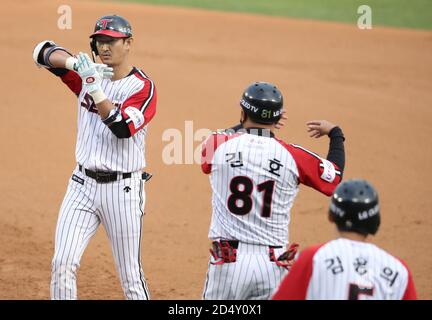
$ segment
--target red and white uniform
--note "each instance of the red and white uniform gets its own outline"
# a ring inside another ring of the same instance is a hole
[[[416,299],[416,292],[410,270],[403,262],[373,244],[340,238],[321,245],[308,248],[303,251],[274,295],[272,299],[281,300],[407,300]]]
[[[234,239],[245,243],[284,246],[288,243],[288,227],[290,220],[290,210],[298,192],[300,182],[330,196],[340,181],[340,173],[335,165],[313,153],[297,145],[289,144],[275,138],[267,137],[246,133],[236,133],[230,134],[218,133],[211,136],[206,142],[203,149],[202,171],[209,175],[213,193],[212,200],[213,211],[209,234],[209,239]]]
[[[78,131],[76,149],[77,165],[70,180],[60,211],[56,229],[54,256],[52,262],[51,299],[77,299],[77,288],[76,284],[77,272],[82,254],[101,223],[103,224],[111,244],[114,259],[124,293],[127,299],[149,299],[149,294],[141,263],[141,239],[145,200],[144,182],[142,171],[146,165],[144,152],[147,127],[156,110],[156,90],[153,82],[140,70],[133,68],[129,75],[121,79],[114,81],[103,79],[101,86],[108,99],[120,110],[132,135],[128,138],[119,139],[103,122],[90,95],[83,89],[81,78],[73,71],[62,72],[61,79],[78,97]],[[118,180],[105,183],[97,181],[84,170],[99,171],[114,173]]]
[[[242,258],[231,264],[214,265],[210,261],[204,293],[204,299],[268,299],[276,286],[285,274],[285,270],[269,261],[268,246],[278,246],[277,253],[282,253],[289,240],[288,228],[290,220],[290,210],[298,192],[300,183],[307,185],[327,195],[331,195],[340,180],[340,172],[334,164],[299,146],[286,143],[263,131],[258,129],[249,129],[248,132],[226,133],[216,133],[210,136],[204,144],[202,154],[202,171],[209,175],[212,188],[212,206],[213,210],[208,239],[215,240],[225,239],[239,241],[238,255],[246,254],[251,255],[257,254],[263,257],[259,259]],[[228,279],[236,279],[236,287],[226,288],[220,284]],[[248,263],[241,268],[240,263]],[[252,278],[255,284],[249,284]]]
[[[121,107],[121,111],[127,122],[132,135],[131,139],[118,139],[101,120],[91,96],[82,88],[82,80],[77,73],[70,71],[60,78],[78,97],[78,132],[76,148],[76,161],[87,169],[96,170],[124,172],[133,172],[145,169],[145,136],[147,132],[147,125],[154,116],[156,109],[156,92],[154,84],[142,71],[134,68],[127,77],[114,81],[103,79],[101,86],[108,99],[117,107]]]

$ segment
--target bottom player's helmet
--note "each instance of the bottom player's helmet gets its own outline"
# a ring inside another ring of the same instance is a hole
[[[329,212],[340,231],[347,231],[359,233],[365,235],[371,234],[374,235],[378,230],[380,223],[380,212],[377,192],[371,184],[364,180],[354,179],[343,182],[337,187],[332,196]]]
[[[246,88],[240,101],[240,105],[244,111],[254,122],[262,124],[268,124],[277,123],[280,119],[282,115],[283,103],[283,96],[279,89],[273,84],[265,82],[255,82]]]

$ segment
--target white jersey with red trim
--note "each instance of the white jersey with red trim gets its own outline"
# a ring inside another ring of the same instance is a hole
[[[279,246],[285,246],[289,241],[288,227],[290,220],[290,211],[299,188],[299,182],[307,185],[327,195],[331,195],[340,180],[340,173],[334,164],[299,146],[285,143],[271,136],[259,135],[260,129],[250,129],[248,133],[216,133],[210,136],[204,144],[202,154],[202,169],[204,173],[211,174],[210,179],[213,192],[212,201],[213,211],[209,234],[210,240],[225,239],[238,240],[245,243]]]
[[[141,262],[141,240],[146,198],[145,193],[145,182],[149,179],[149,175],[142,172],[145,165],[144,151],[147,126],[155,114],[157,99],[154,83],[141,71],[134,67],[126,77],[113,81],[106,79],[101,79],[101,87],[107,98],[114,106],[106,119],[101,119],[92,97],[83,86],[81,77],[74,71],[63,68],[50,67],[49,56],[56,50],[67,51],[50,41],[43,41],[37,45],[32,56],[39,66],[43,66],[61,79],[78,98],[78,128],[76,148],[76,159],[78,164],[72,174],[59,214],[56,227],[54,253],[51,265],[51,278],[50,291],[51,299],[78,299],[77,276],[82,256],[91,238],[95,235],[99,225],[103,224],[110,242],[116,267],[124,294],[127,299],[148,300],[150,296]]]
[[[323,245],[309,248],[303,251],[278,289],[272,299],[341,300],[391,300],[416,299],[416,293],[410,270],[403,262],[373,244],[340,238]]]
[[[88,92],[82,89],[82,81],[77,73],[70,71],[61,77],[71,90],[78,95],[78,129],[76,149],[76,161],[85,168],[93,170],[124,172],[132,172],[141,171],[145,166],[145,138],[147,131],[147,124],[155,114],[156,100],[156,92],[154,84],[142,71],[135,68],[124,78],[114,81],[103,79],[101,85],[103,91],[112,104],[121,109],[121,113],[127,124],[132,136],[127,139],[118,139],[102,121],[98,113],[97,108]]]

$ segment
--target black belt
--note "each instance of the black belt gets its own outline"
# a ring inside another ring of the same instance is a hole
[[[221,244],[222,243],[224,242],[227,243],[232,247],[236,249],[238,249],[239,243],[239,241],[237,240],[220,240]],[[282,248],[282,246],[268,246],[268,247],[273,249]]]
[[[131,177],[133,173],[123,173],[104,171],[94,171],[87,169],[83,168],[83,166],[79,164],[79,171],[83,172],[85,175],[95,180],[99,183],[107,183],[117,181],[121,177],[120,179],[126,179]],[[148,181],[152,176],[152,175],[146,172],[143,172],[141,176],[143,180]]]

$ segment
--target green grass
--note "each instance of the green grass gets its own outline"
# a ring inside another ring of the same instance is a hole
[[[133,2],[201,8],[213,10],[256,13],[268,15],[334,21],[357,24],[357,20],[360,16],[357,12],[357,8],[363,4],[369,5],[372,9],[372,26],[379,25],[423,29],[432,29],[432,0],[131,0],[128,2]]]

